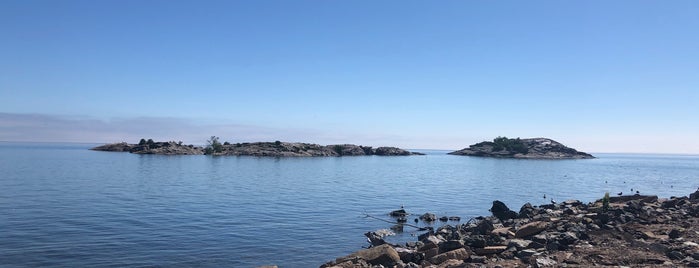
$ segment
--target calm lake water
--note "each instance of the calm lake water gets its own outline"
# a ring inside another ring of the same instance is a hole
[[[142,155],[89,151],[90,144],[40,144],[0,143],[0,267],[48,266],[55,267],[159,266],[178,267],[250,267],[275,264],[281,267],[314,267],[367,246],[364,232],[391,227],[388,223],[364,217],[364,213],[388,219],[386,214],[402,205],[411,213],[433,212],[440,216],[462,216],[462,223],[471,217],[487,214],[493,200],[499,199],[516,211],[525,202],[540,204],[549,202],[543,195],[559,200],[576,199],[588,202],[601,198],[606,191],[630,193],[630,189],[663,197],[688,195],[699,187],[699,156],[595,154],[599,159],[585,160],[507,160],[445,155],[446,151],[424,151],[429,155],[404,157],[276,158]],[[406,227],[405,232],[389,239],[395,241],[415,240],[416,230]]]

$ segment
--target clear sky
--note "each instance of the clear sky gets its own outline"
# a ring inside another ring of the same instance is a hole
[[[457,149],[498,136],[519,137],[549,137],[577,149],[593,152],[699,153],[699,1],[284,1],[280,0],[244,1],[66,1],[0,0],[0,141],[137,142],[141,137],[201,144],[213,134],[227,141],[299,141],[325,144],[344,143],[411,148]]]

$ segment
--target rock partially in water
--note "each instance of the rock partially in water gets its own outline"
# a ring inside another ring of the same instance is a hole
[[[172,155],[200,155],[204,153],[204,148],[191,145],[183,145],[180,143],[172,141],[168,142],[154,142],[146,144],[129,144],[125,142],[108,144],[91,148],[91,150],[99,151],[122,152],[128,152],[136,154],[149,154]]]
[[[480,267],[483,262],[488,267],[551,267],[632,266],[693,267],[699,265],[699,213],[695,213],[699,208],[699,200],[683,197],[660,199],[646,196],[627,197],[623,196],[604,209],[602,200],[587,204],[574,200],[567,201],[557,205],[524,206],[523,213],[534,217],[522,217],[501,221],[494,216],[478,217],[456,226],[444,225],[436,230],[420,234],[417,242],[407,242],[405,246],[391,245],[398,253],[402,263],[396,263],[397,267]],[[347,266],[335,267],[371,267],[368,261],[360,258],[352,262],[344,261]],[[370,266],[361,266],[362,261]]]
[[[129,152],[132,148],[132,147],[136,145],[129,144],[125,142],[119,142],[121,143],[117,143],[107,144],[91,148],[91,150],[100,151],[121,152]]]
[[[402,209],[392,211],[388,214],[392,217],[405,217],[409,215],[409,214],[405,209],[401,208]]]
[[[427,222],[432,222],[437,220],[436,215],[432,213],[425,213],[419,217],[420,219]]]
[[[490,210],[495,217],[502,221],[508,220],[509,219],[513,219],[517,217],[517,213],[511,210],[502,202],[498,200],[494,200],[492,206]]]

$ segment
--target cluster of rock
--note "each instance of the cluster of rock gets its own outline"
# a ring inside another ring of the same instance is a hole
[[[530,138],[518,140],[525,146],[525,153],[504,149],[498,151],[495,143],[486,141],[471,145],[468,148],[448,153],[452,155],[459,155],[504,158],[540,159],[589,159],[595,157],[585,152],[581,152],[548,138]]]
[[[517,212],[511,210],[501,201],[493,201],[492,216],[475,218],[455,226],[447,225],[420,235],[417,241],[409,242],[404,245],[393,245],[381,240],[373,240],[371,247],[322,265],[321,268],[362,267],[548,267],[635,266],[699,267],[699,190],[688,197],[660,199],[655,196],[621,196],[586,204],[576,200],[571,200],[558,204],[535,206],[527,203]]]
[[[253,143],[245,143],[229,144],[223,145],[221,151],[213,153],[215,155],[234,155],[257,156],[288,157],[308,157],[331,156],[363,156],[368,155],[391,156],[398,156],[417,155],[421,154],[394,147],[383,147],[373,148],[369,146],[362,146],[350,144],[332,145],[323,145],[304,143],[276,142],[257,142]]]
[[[145,144],[129,144],[125,142],[108,144],[91,148],[91,150],[101,151],[122,152],[128,152],[136,154],[149,154],[172,155],[199,155],[204,154],[204,150],[202,147],[190,145],[183,145],[180,143],[171,141],[169,142],[156,142]]]
[[[361,156],[365,155],[394,156],[421,155],[421,153],[413,152],[394,147],[383,147],[373,148],[369,146],[361,146],[349,144],[323,146],[323,145],[304,143],[274,142],[253,142],[255,143],[220,144],[220,150],[210,153],[214,155],[255,156],[280,157],[308,157],[331,156]],[[125,152],[140,154],[186,155],[200,155],[205,153],[205,148],[191,145],[184,145],[174,142],[158,142],[139,144],[129,144],[125,142],[96,146],[92,150],[102,151]]]

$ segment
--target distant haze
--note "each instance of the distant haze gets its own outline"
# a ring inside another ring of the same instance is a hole
[[[61,142],[106,143],[126,141],[134,144],[142,138],[152,138],[157,141],[181,141],[192,144],[204,144],[211,135],[219,136],[222,141],[239,142],[270,141],[280,140],[284,141],[329,144],[341,144],[348,143],[372,146],[396,146],[412,149],[437,149],[454,150],[464,148],[471,144],[485,140],[490,140],[499,134],[482,135],[468,134],[459,137],[446,133],[446,135],[420,136],[409,133],[383,133],[372,130],[362,132],[358,130],[352,133],[319,128],[315,129],[277,128],[261,126],[234,124],[206,124],[190,119],[166,118],[140,118],[101,120],[84,117],[61,117],[32,114],[16,114],[0,113],[0,141]],[[514,134],[509,137],[550,137],[582,151],[594,152],[668,153],[693,154],[699,151],[697,144],[686,144],[680,138],[663,140],[657,137],[637,136],[629,137],[621,135],[589,136],[573,133],[566,137],[558,137],[547,135],[518,135]],[[484,133],[484,130],[474,130],[474,133]]]
[[[0,141],[137,142],[141,137],[203,144],[211,134],[231,142],[284,140],[327,144],[342,143],[409,148],[457,149],[498,136],[517,137],[548,137],[585,152],[699,153],[699,33],[699,1],[436,1],[203,1],[42,1],[0,0]]]

